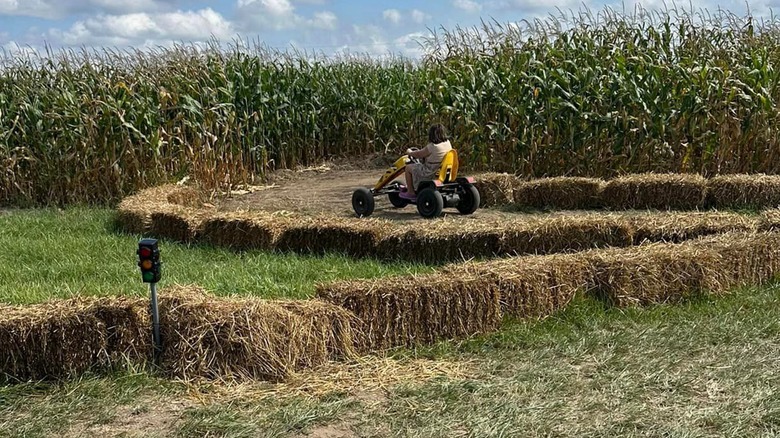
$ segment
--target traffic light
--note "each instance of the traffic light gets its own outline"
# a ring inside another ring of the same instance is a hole
[[[156,283],[160,281],[161,277],[161,266],[158,242],[156,239],[142,239],[139,243],[139,247],[137,251],[139,258],[138,266],[141,268],[142,278],[144,283]]]

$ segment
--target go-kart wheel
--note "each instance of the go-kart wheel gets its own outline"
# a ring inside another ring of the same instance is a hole
[[[353,193],[352,200],[352,205],[355,212],[358,217],[365,217],[369,216],[373,213],[375,205],[373,194],[367,188],[360,188]]]
[[[444,201],[441,193],[432,188],[426,188],[419,193],[416,201],[419,214],[426,218],[434,218],[440,216],[444,207]]]
[[[476,187],[471,184],[464,184],[461,186],[463,189],[463,193],[459,194],[460,199],[457,206],[458,211],[462,214],[467,215],[473,214],[479,207],[480,203],[480,195]]]
[[[402,208],[406,207],[409,203],[409,201],[400,197],[400,194],[396,192],[392,192],[388,194],[389,202],[396,208]]]

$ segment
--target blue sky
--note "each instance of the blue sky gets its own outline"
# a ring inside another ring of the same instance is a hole
[[[223,1],[177,0],[0,0],[0,48],[13,52],[21,47],[39,51],[45,44],[55,48],[68,47],[93,47],[138,48],[164,46],[177,42],[197,42],[215,38],[226,43],[239,36],[245,39],[258,40],[274,48],[284,49],[292,47],[329,54],[345,52],[379,55],[390,53],[416,57],[421,53],[417,41],[429,34],[429,29],[467,27],[479,24],[481,19],[506,23],[558,14],[556,7],[566,11],[574,11],[586,6],[597,12],[607,4],[616,9],[634,9],[635,0],[616,2],[564,0],[484,0],[370,1],[304,0],[233,0]],[[715,10],[719,7],[745,16],[746,3],[738,0],[713,1],[693,0],[684,4],[684,8]],[[768,15],[775,0],[748,3],[754,16]],[[647,9],[663,8],[662,0],[651,0],[640,5]]]

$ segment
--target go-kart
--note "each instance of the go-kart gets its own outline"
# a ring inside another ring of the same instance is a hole
[[[374,198],[378,196],[387,195],[390,202],[396,208],[403,208],[410,204],[416,204],[419,214],[426,218],[433,218],[441,215],[445,207],[454,207],[462,214],[468,215],[474,213],[480,206],[480,195],[474,184],[475,180],[471,177],[458,177],[458,156],[456,150],[452,150],[447,153],[442,161],[437,179],[421,181],[418,186],[416,200],[411,200],[401,197],[401,193],[407,190],[405,185],[394,180],[404,174],[405,166],[410,163],[418,163],[422,161],[407,155],[401,156],[380,178],[373,188],[359,188],[352,195],[352,205],[357,217],[367,217],[373,213],[375,206]]]

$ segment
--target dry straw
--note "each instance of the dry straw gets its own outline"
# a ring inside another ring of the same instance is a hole
[[[604,185],[602,193],[602,202],[608,208],[615,210],[639,209],[680,210],[694,210],[704,207],[707,182],[700,174],[662,174],[646,173],[629,175],[610,180]]]
[[[752,174],[737,174],[732,175],[715,176],[708,181],[708,204],[718,209],[765,208],[775,208],[780,206],[780,176],[776,175]]]
[[[275,381],[284,380],[300,369],[321,364],[332,358],[350,357],[363,343],[357,330],[352,325],[358,321],[351,314],[335,306],[318,300],[285,302],[278,302],[255,299],[220,299],[209,296],[201,289],[196,287],[169,288],[161,298],[161,322],[164,347],[162,358],[163,369],[169,374],[186,380],[202,378],[211,379],[259,379]]]
[[[217,246],[225,247],[237,250],[271,250],[275,248],[278,238],[286,231],[297,218],[278,214],[255,212],[249,213],[243,212],[235,213],[218,213],[207,219],[202,223],[199,232],[200,239],[204,242]]]
[[[321,254],[332,252],[345,254],[357,257],[366,257],[376,255],[378,246],[382,239],[392,234],[394,226],[391,222],[373,219],[364,220],[360,219],[323,216],[301,218],[288,224],[280,234],[276,247],[280,250],[308,254],[306,253]]]
[[[672,242],[677,243],[687,240],[707,235],[736,231],[755,231],[758,225],[757,220],[752,217],[740,214],[727,212],[659,212],[624,215],[624,219],[629,223],[633,231],[633,240],[636,245],[648,242]]]
[[[601,204],[600,193],[604,184],[602,180],[594,178],[574,177],[557,177],[553,178],[544,178],[521,182],[514,188],[514,196],[513,200],[516,206],[525,208],[566,210],[598,208]]]
[[[480,205],[485,208],[490,207],[498,207],[508,205],[514,202],[514,190],[521,181],[514,175],[503,173],[485,173],[476,177],[476,183],[475,185],[479,192],[481,201]]]
[[[363,323],[369,349],[380,350],[400,346],[411,346],[436,342],[441,340],[456,339],[493,331],[499,327],[501,320],[498,290],[489,286],[488,282],[476,276],[468,275],[455,277],[437,274],[431,275],[387,278],[378,280],[346,281],[317,286],[317,297],[353,312]]]
[[[148,327],[148,311],[140,300],[125,298],[78,298],[33,305],[7,307],[0,318],[0,373],[8,378],[16,380],[34,380],[72,376],[91,369],[113,368],[128,362],[144,362],[151,347],[151,336],[144,336],[144,328]]]
[[[586,259],[578,255],[556,255],[515,257],[481,262],[475,262],[447,265],[442,270],[442,275],[455,277],[466,275],[478,276],[486,288],[496,289],[500,293],[501,313],[515,318],[532,319],[544,318],[566,306],[578,292],[584,291],[591,282],[593,275],[591,266]]]

